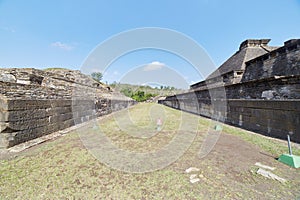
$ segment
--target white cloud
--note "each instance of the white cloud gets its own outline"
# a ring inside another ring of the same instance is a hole
[[[62,43],[58,41],[59,42],[55,42],[50,45],[54,47],[55,47],[68,51],[72,50],[74,47],[68,44],[64,43]]]
[[[158,61],[153,61],[155,62],[152,62],[146,65],[143,69],[145,71],[149,71],[160,70],[163,66],[164,68],[165,64]]]

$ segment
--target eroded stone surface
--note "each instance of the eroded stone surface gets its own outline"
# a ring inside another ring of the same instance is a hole
[[[247,40],[242,43],[238,52],[233,55],[204,81],[191,85],[191,92],[168,97],[164,100],[160,100],[159,103],[175,108],[223,121],[230,124],[237,126],[269,136],[285,139],[289,133],[293,141],[300,142],[300,43],[300,39],[286,41],[282,47],[273,47],[267,46],[268,40]]]
[[[0,80],[0,148],[6,148],[69,127],[127,107],[132,105],[136,102],[120,94],[112,91],[104,85],[83,74],[78,71],[66,70],[63,69],[46,71],[34,69],[20,69],[8,68],[6,69],[0,69],[1,77],[7,77]],[[16,77],[14,82],[12,77]],[[10,74],[5,76],[2,74]]]

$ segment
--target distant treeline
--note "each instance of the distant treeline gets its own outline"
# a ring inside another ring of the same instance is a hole
[[[118,91],[122,93],[126,96],[131,98],[139,102],[141,102],[146,101],[154,97],[159,96],[165,96],[172,95],[183,92],[183,90],[177,89],[174,87],[166,86],[162,86],[156,87],[154,88],[147,85],[143,86],[127,84],[123,84],[114,82],[115,83],[110,84],[110,87],[114,89],[116,91]]]

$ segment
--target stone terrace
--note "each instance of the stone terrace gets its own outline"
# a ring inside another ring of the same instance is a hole
[[[20,68],[8,68],[6,69],[0,69],[1,74],[0,77],[0,148],[5,148],[36,138],[74,125],[112,112],[129,106],[135,104],[133,100],[111,90],[103,84],[94,80],[78,71],[59,69],[45,71],[29,68],[24,69]]]
[[[267,46],[268,39],[255,40],[251,39],[241,43],[239,50],[226,61],[214,72],[208,76],[206,80],[191,85],[190,92],[174,96],[170,96],[159,102],[165,105],[197,114],[207,117],[221,120],[227,123],[263,134],[272,137],[286,139],[287,134],[291,135],[291,139],[296,142],[300,142],[300,39],[287,40],[282,47],[273,47]]]

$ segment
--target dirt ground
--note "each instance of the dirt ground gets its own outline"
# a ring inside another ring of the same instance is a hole
[[[196,138],[186,152],[174,162],[162,169],[148,173],[132,174],[112,169],[100,162],[92,156],[83,144],[76,130],[61,137],[37,145],[18,153],[2,154],[0,165],[0,178],[1,199],[20,199],[24,198],[39,199],[101,199],[105,198],[114,199],[235,199],[296,199],[300,197],[300,170],[292,168],[277,161],[278,153],[264,149],[258,145],[245,140],[242,136],[230,133],[237,132],[236,128],[228,126],[221,134],[216,144],[208,155],[203,158],[199,157],[199,151],[203,142],[206,132],[202,130],[198,131]],[[263,177],[256,173],[259,167],[255,166],[256,162],[276,168],[271,172],[288,181],[284,183]],[[118,135],[118,131],[113,131],[111,137],[120,146],[133,148],[135,143],[137,148],[143,147],[147,148],[145,143],[136,140],[123,138],[119,141],[120,137],[113,137]],[[160,143],[165,144],[164,140],[170,139],[175,132],[165,129],[154,137],[150,143],[151,149]],[[256,134],[247,137],[254,137],[259,141],[264,141],[272,148],[283,147],[286,145],[282,142],[266,138]],[[189,182],[191,174],[194,174],[201,180],[193,184]],[[184,172],[190,167],[197,167],[199,171],[188,173]],[[92,128],[87,126],[82,128],[87,131]],[[172,113],[177,111],[167,109]]]

